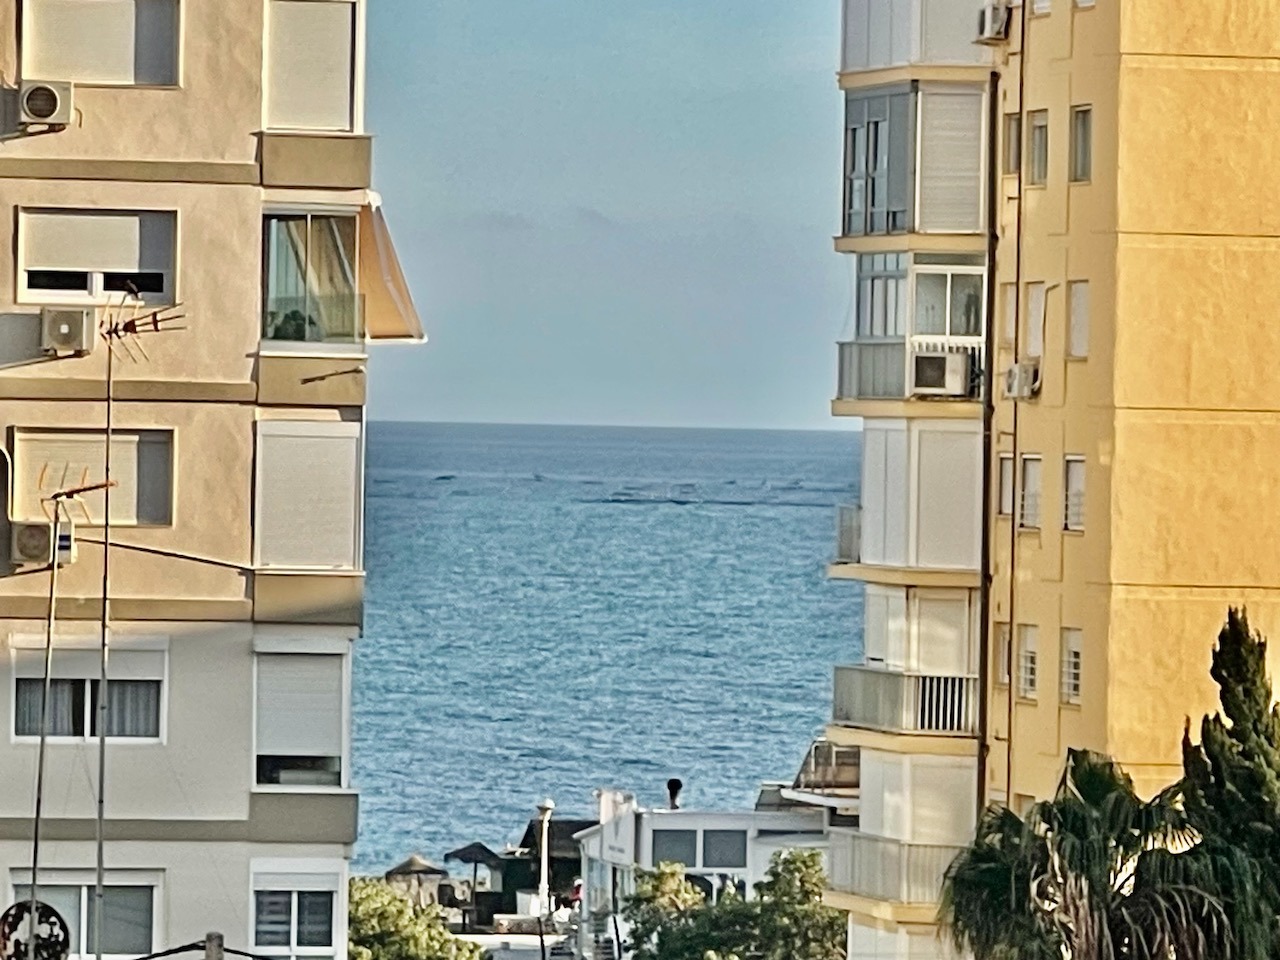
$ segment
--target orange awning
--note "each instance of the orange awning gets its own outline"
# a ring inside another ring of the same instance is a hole
[[[379,205],[371,204],[361,209],[358,220],[360,290],[363,297],[366,340],[377,342],[403,342],[422,343],[427,339],[403,274],[386,222]]]

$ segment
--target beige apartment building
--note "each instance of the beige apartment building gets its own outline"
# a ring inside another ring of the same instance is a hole
[[[1176,4],[1158,0],[846,0],[839,81],[846,107],[842,223],[834,246],[848,261],[854,293],[832,414],[863,419],[860,503],[841,510],[835,576],[865,583],[862,663],[837,667],[829,742],[860,755],[857,802],[830,798],[831,903],[850,914],[850,957],[923,957],[943,953],[934,925],[940,877],[988,802],[1022,809],[1053,792],[1068,747],[1104,750],[1120,760],[1144,792],[1177,778],[1182,721],[1214,707],[1208,653],[1228,605],[1246,603],[1254,624],[1268,633],[1280,625],[1280,550],[1268,502],[1280,483],[1280,414],[1267,370],[1280,287],[1266,267],[1280,243],[1280,205],[1266,189],[1272,118],[1280,107],[1280,44],[1266,27],[1280,12],[1276,5]]]
[[[5,84],[0,134],[0,412],[7,476],[0,606],[0,908],[27,894],[31,880],[34,788],[52,562],[58,568],[39,882],[41,899],[58,908],[73,930],[72,955],[140,956],[223,931],[227,945],[262,955],[345,958],[347,861],[357,834],[357,796],[351,788],[350,688],[352,649],[363,622],[362,526],[367,354],[370,343],[424,339],[370,180],[371,142],[363,124],[366,0],[0,0],[0,74]],[[112,435],[109,546],[110,671],[104,710],[98,704],[106,506],[102,490],[66,501],[60,521],[70,541],[50,544],[53,493],[104,480],[109,372]],[[106,739],[104,919],[92,924],[100,722]],[[182,319],[107,342],[102,327],[161,308]]]

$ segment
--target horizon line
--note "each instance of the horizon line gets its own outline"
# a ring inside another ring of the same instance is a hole
[[[453,426],[534,427],[549,427],[595,429],[722,431],[778,432],[835,433],[856,431],[861,433],[862,425],[860,417],[846,427],[778,427],[737,425],[733,426],[694,424],[670,425],[665,424],[556,422],[530,422],[487,420],[439,420],[368,417],[368,422],[375,423]]]

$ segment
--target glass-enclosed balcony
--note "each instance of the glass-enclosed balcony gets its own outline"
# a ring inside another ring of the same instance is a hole
[[[829,832],[830,884],[837,891],[884,901],[908,904],[932,904],[937,902],[945,871],[963,847],[947,845],[911,843],[872,835],[849,829],[831,828]]]
[[[923,0],[907,4],[899,0],[844,0],[841,71],[849,72],[915,64],[946,65],[980,65],[988,62],[989,52],[973,42],[976,31],[976,7],[973,0]]]
[[[931,675],[911,672],[898,672],[866,666],[840,666],[835,668],[833,708],[833,723],[892,732],[971,735],[977,731],[978,713],[978,681],[976,676]]]

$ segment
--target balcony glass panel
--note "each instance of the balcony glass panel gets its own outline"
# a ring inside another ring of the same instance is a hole
[[[356,217],[327,215],[269,215],[264,222],[264,340],[315,343],[353,343],[361,337],[356,265]]]

